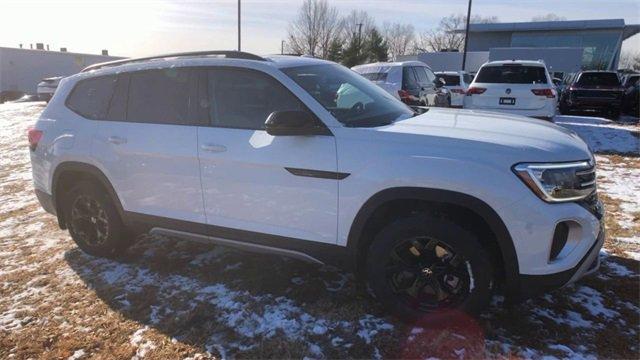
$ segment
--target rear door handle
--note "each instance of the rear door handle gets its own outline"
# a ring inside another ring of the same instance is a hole
[[[200,146],[203,151],[217,153],[221,152],[225,152],[227,149],[225,146],[216,144],[204,144]]]
[[[109,143],[116,144],[116,145],[123,144],[127,142],[127,139],[122,137],[116,136],[111,136],[107,139]]]

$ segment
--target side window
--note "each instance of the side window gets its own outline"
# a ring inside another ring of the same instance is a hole
[[[128,73],[118,74],[113,95],[111,99],[110,105],[107,113],[106,120],[117,121],[126,121],[126,110],[128,94],[129,81],[130,77]]]
[[[66,101],[66,106],[73,111],[82,116],[89,119],[101,120],[106,117],[110,101],[112,97],[116,81],[116,76],[103,76],[79,81],[74,88]]]
[[[243,129],[262,130],[267,117],[274,111],[297,110],[306,110],[306,108],[294,95],[275,79],[258,71],[231,68],[229,69],[212,69],[207,71],[208,86],[207,87],[209,116],[212,126]]]
[[[416,77],[412,68],[407,66],[408,67],[403,67],[403,89],[413,89],[417,87],[418,86]]]
[[[191,91],[190,70],[183,68],[170,68],[166,69],[134,72],[130,74],[127,109],[127,121],[134,122],[183,125],[196,125],[190,110],[190,97]]]
[[[471,83],[473,80],[473,76],[469,75],[470,74],[465,74],[464,77],[464,81],[467,85]]]
[[[423,67],[422,69],[426,72],[427,80],[429,83],[433,83],[435,81],[436,77],[434,73],[430,69],[426,68]]]
[[[418,83],[425,85],[429,82],[428,78],[427,77],[427,73],[425,72],[425,68],[421,67],[413,67],[415,73],[418,81]]]

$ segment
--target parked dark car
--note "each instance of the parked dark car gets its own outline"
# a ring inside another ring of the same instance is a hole
[[[640,86],[640,82],[636,82],[635,85],[628,87],[625,92],[622,104],[622,109],[625,113],[636,117],[640,117],[640,109],[639,105],[640,99],[640,95],[639,90]]]
[[[583,71],[574,76],[564,89],[561,95],[559,103],[560,112],[563,114],[569,114],[575,111],[584,112],[595,112],[601,115],[609,117],[614,120],[619,117],[624,93],[624,89],[616,72],[602,71]]]

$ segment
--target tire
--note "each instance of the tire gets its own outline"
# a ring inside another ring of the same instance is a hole
[[[415,214],[408,217],[399,219],[382,229],[375,237],[368,251],[366,262],[366,279],[373,293],[386,309],[404,321],[429,325],[477,314],[488,305],[492,292],[493,269],[489,257],[477,240],[475,236],[449,220],[438,218],[425,214]],[[423,263],[407,271],[406,263],[413,261],[412,256]],[[407,244],[414,248],[421,247],[420,256],[407,250]],[[438,270],[436,266],[442,266],[447,258],[450,265],[445,272]],[[433,283],[434,279],[438,281],[438,286],[416,284],[420,282]],[[438,247],[445,250],[446,255],[438,254]],[[442,291],[451,296],[442,300]],[[414,299],[408,292],[419,292]],[[428,297],[427,306],[421,301]],[[410,290],[402,290],[411,283]],[[450,291],[454,286],[459,292]],[[440,292],[435,291],[435,287],[440,287]],[[436,241],[433,251],[429,250]],[[400,272],[395,272],[398,267],[402,268]],[[398,266],[398,258],[403,259]],[[461,256],[456,260],[455,254]],[[391,255],[394,249],[396,255]],[[426,278],[420,280],[421,275]]]
[[[560,114],[565,115],[569,115],[570,113],[570,108],[563,102],[561,102],[559,106],[559,108]]]
[[[123,254],[132,243],[132,237],[124,225],[109,195],[104,191],[90,182],[81,182],[76,185],[66,194],[63,212],[69,233],[80,249],[93,256],[113,258]]]

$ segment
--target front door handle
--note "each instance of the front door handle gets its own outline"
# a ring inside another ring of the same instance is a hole
[[[200,146],[202,150],[208,152],[213,152],[215,153],[224,152],[228,149],[225,146],[216,144],[204,144]]]
[[[107,139],[109,143],[116,144],[116,145],[123,144],[127,142],[127,139],[122,137],[116,136],[111,136]]]

